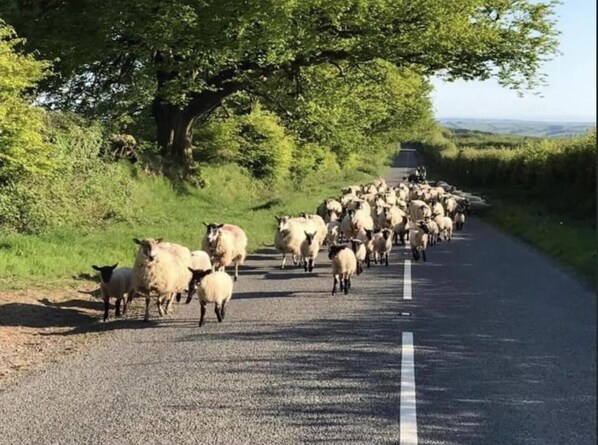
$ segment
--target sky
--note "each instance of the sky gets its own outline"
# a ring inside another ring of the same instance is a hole
[[[543,71],[547,76],[547,86],[537,89],[542,98],[526,92],[522,99],[513,91],[499,86],[495,81],[445,82],[439,79],[433,79],[435,90],[432,95],[436,118],[453,118],[457,117],[536,120],[547,121],[575,121],[596,122],[596,0],[564,0],[556,9],[557,28],[561,31],[559,51],[563,53],[544,65]]]

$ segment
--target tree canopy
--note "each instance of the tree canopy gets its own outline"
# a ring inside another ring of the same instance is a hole
[[[333,120],[359,122],[353,130],[367,128],[372,133],[398,121],[387,116],[401,116],[404,130],[417,122],[423,108],[428,108],[426,76],[441,75],[451,79],[496,79],[504,86],[519,89],[531,88],[541,81],[541,64],[555,53],[557,44],[553,20],[554,1],[510,0],[176,0],[111,0],[109,8],[102,0],[6,0],[0,7],[0,11],[44,58],[56,60],[55,74],[41,83],[47,105],[77,111],[90,116],[124,121],[137,118],[150,109],[156,125],[156,138],[164,152],[180,160],[189,159],[193,125],[202,125],[221,104],[239,92],[262,97],[262,102],[307,139],[325,138]],[[377,100],[362,105],[359,99],[371,93]],[[342,151],[342,137],[334,143]],[[313,124],[299,129],[297,122]],[[401,96],[403,86],[412,87]],[[360,137],[347,133],[344,138]]]

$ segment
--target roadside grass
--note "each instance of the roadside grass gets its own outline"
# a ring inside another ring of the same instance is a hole
[[[135,201],[129,204],[135,209],[133,221],[112,222],[93,227],[74,227],[64,226],[40,235],[0,234],[0,289],[4,291],[31,288],[47,289],[62,286],[74,287],[79,280],[87,280],[95,275],[91,264],[103,265],[117,263],[121,266],[131,266],[137,248],[131,238],[162,237],[166,240],[187,246],[193,250],[199,248],[205,229],[202,222],[225,222],[239,225],[247,232],[250,252],[272,243],[275,229],[275,214],[297,214],[304,211],[313,213],[318,203],[325,197],[339,195],[340,188],[352,183],[366,181],[372,178],[371,174],[356,171],[316,173],[304,181],[300,190],[289,180],[283,180],[277,185],[269,185],[253,180],[238,167],[231,165],[205,167],[202,173],[208,184],[206,188],[175,190],[166,179],[159,177],[139,176],[135,182]]]
[[[504,231],[528,243],[548,255],[553,257],[572,270],[578,275],[596,285],[597,259],[597,244],[596,221],[592,219],[582,218],[574,215],[575,209],[565,210],[566,206],[559,205],[557,208],[541,196],[522,189],[507,190],[494,188],[469,187],[460,183],[457,178],[445,176],[443,179],[465,190],[484,196],[492,206],[479,217],[490,222]],[[437,174],[432,181],[442,176]]]

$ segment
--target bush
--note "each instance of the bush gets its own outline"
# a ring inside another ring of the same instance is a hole
[[[51,143],[55,169],[47,175],[30,175],[5,182],[0,188],[0,227],[11,230],[28,233],[37,233],[49,227],[57,227],[65,224],[80,225],[99,225],[108,220],[117,220],[128,219],[132,214],[130,201],[133,191],[133,183],[130,172],[130,167],[125,163],[104,162],[99,156],[101,150],[105,143],[104,135],[101,126],[96,123],[90,123],[70,115],[55,113],[48,113],[48,138]]]

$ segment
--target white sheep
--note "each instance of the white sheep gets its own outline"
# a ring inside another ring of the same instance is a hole
[[[428,243],[429,231],[427,226],[422,221],[418,221],[418,223],[410,228],[409,239],[410,245],[412,252],[413,260],[418,261],[421,255],[425,263],[427,261],[426,256],[426,250]]]
[[[392,236],[392,231],[389,229],[383,229],[382,231],[375,234],[373,238],[373,244],[375,260],[376,262],[380,261],[380,262],[384,261],[384,263],[387,267],[389,264],[388,258],[393,244]]]
[[[315,233],[318,241],[319,245],[325,244],[326,240],[327,232],[327,227],[325,221],[319,215],[302,213],[297,220],[303,223],[305,226],[304,230]]]
[[[213,266],[216,270],[223,271],[230,265],[233,264],[235,268],[234,279],[238,280],[238,267],[243,264],[246,256],[247,242],[247,238],[244,231],[240,227],[230,224],[206,224],[208,230],[204,238],[205,243],[202,241],[203,250],[208,251],[213,261]]]
[[[313,272],[314,263],[320,249],[320,244],[315,232],[311,233],[305,232],[305,237],[300,246],[301,253],[304,264],[304,268],[305,272]]]
[[[215,312],[219,323],[225,319],[225,307],[232,297],[233,289],[233,280],[225,271],[199,270],[188,268],[192,276],[188,284],[188,291],[186,303],[190,303],[195,293],[197,293],[200,303],[201,311],[199,323],[199,327],[203,326],[206,310],[206,304],[211,303],[215,303]]]
[[[277,221],[277,229],[275,234],[274,245],[277,250],[282,253],[282,258],[281,269],[284,269],[287,254],[291,254],[293,262],[296,266],[298,262],[297,258],[301,255],[300,245],[305,237],[305,229],[304,225],[296,221],[296,219],[285,216],[275,217]]]
[[[117,268],[118,263],[111,266],[100,266],[92,265],[92,268],[100,273],[101,282],[100,289],[104,304],[104,312],[103,321],[107,321],[109,314],[109,302],[110,298],[116,298],[115,309],[115,317],[121,317],[120,307],[123,302],[123,314],[126,314],[128,302],[132,297],[131,286],[132,268]]]
[[[410,201],[408,208],[409,210],[409,216],[412,221],[418,221],[423,220],[427,217],[430,217],[432,212],[430,208],[424,201],[417,199]]]
[[[405,214],[399,222],[392,227],[394,233],[395,245],[400,241],[403,246],[406,242],[406,238],[409,232],[408,227],[409,219]]]
[[[336,295],[337,284],[340,280],[340,290],[347,294],[351,286],[351,277],[356,272],[357,266],[357,261],[354,252],[345,245],[341,245],[339,246],[331,246],[329,249],[329,258],[332,262],[332,272],[334,281],[333,284],[332,295]]]
[[[352,249],[356,257],[357,264],[356,269],[356,274],[359,275],[363,272],[363,264],[366,260],[367,256],[367,251],[365,242],[359,239],[355,238],[350,239]]]
[[[149,321],[149,307],[151,296],[156,295],[159,315],[162,316],[169,311],[174,295],[184,292],[187,288],[191,275],[188,268],[191,264],[191,253],[186,247],[175,244],[163,242],[159,239],[146,239],[142,240],[134,239],[133,241],[139,246],[134,264],[131,281],[131,287],[133,294],[145,295],[146,303],[144,321]],[[166,302],[165,310],[161,306]]]
[[[447,216],[443,216],[437,215],[434,220],[438,226],[439,231],[441,235],[443,235],[445,242],[446,240],[450,241],[452,236],[452,232],[453,222],[451,218]],[[437,238],[440,239],[440,236]]]

